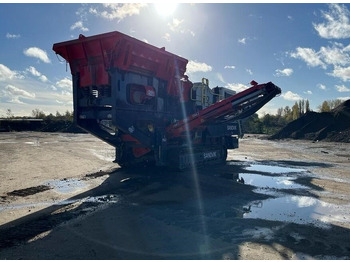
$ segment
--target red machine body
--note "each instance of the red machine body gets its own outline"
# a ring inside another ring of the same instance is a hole
[[[116,31],[104,34],[88,37],[80,35],[79,39],[55,44],[53,48],[56,53],[59,54],[69,62],[72,75],[80,74],[80,86],[83,87],[94,85],[105,85],[109,84],[108,69],[113,68],[145,74],[150,74],[167,81],[168,85],[167,91],[168,95],[179,96],[178,89],[176,85],[177,78],[188,78],[184,74],[188,60],[168,52],[163,48],[158,48]]]
[[[221,87],[210,88],[208,80],[204,79],[197,83],[190,82],[185,74],[188,60],[166,51],[165,48],[158,48],[119,32],[113,32],[89,37],[80,35],[78,39],[54,44],[53,50],[69,63],[73,80],[74,118],[77,125],[112,145],[116,148],[116,161],[122,166],[130,166],[140,163],[151,163],[160,166],[176,166],[180,168],[188,167],[194,159],[195,165],[210,162],[225,161],[228,149],[238,148],[238,139],[242,134],[239,121],[255,112],[282,91],[272,83],[260,84],[252,81],[252,87],[240,93]]]

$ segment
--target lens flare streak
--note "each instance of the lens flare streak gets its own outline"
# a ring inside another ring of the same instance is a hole
[[[203,244],[199,246],[199,252],[203,255],[209,251],[209,241],[207,233],[207,228],[205,219],[204,214],[204,210],[202,198],[202,194],[200,188],[197,169],[195,162],[193,151],[191,135],[189,129],[188,124],[185,120],[185,130],[186,140],[190,157],[190,163],[191,171],[193,178],[197,201],[200,219],[201,219],[201,224],[204,238],[203,240]],[[179,78],[175,78],[178,79],[177,84],[180,95],[181,101],[185,101],[183,96],[181,83]],[[183,102],[181,102],[181,109],[184,120],[187,115],[186,109]],[[175,59],[176,70],[176,74],[179,75],[178,68]]]

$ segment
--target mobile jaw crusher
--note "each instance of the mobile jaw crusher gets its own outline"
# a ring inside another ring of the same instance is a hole
[[[251,82],[251,87],[239,93],[223,87],[209,88],[209,81],[204,78],[199,83],[192,83],[185,74],[188,60],[136,39],[119,32],[112,32],[88,37],[80,35],[78,39],[54,44],[52,49],[69,63],[73,82],[74,121],[80,127],[116,148],[116,162],[121,166],[132,166],[140,163],[153,164],[160,166],[172,166],[182,169],[194,164],[201,164],[226,161],[227,149],[238,148],[238,140],[242,135],[240,120],[252,115],[273,98],[281,93],[281,89],[272,83],[259,84],[254,81]]]

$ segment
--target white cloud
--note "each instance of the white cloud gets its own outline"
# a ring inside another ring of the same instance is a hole
[[[3,81],[12,79],[16,78],[21,79],[25,78],[17,72],[15,71],[13,71],[6,66],[2,64],[0,64],[0,81]]]
[[[183,34],[187,33],[193,36],[194,38],[195,34],[195,33],[189,29],[185,28],[185,24],[184,21],[186,20],[180,20],[176,18],[173,18],[171,22],[168,23],[168,26],[171,31]]]
[[[163,38],[168,42],[170,42],[171,38],[170,39],[170,34],[169,33],[165,33],[165,35],[161,38]]]
[[[337,99],[345,101],[350,99],[350,97],[338,97]]]
[[[246,69],[246,71],[249,75],[253,75],[253,73],[251,69]]]
[[[301,196],[303,197],[298,196],[295,196],[291,197],[291,199],[292,201],[297,203],[298,207],[307,207],[314,206],[317,202],[318,201],[314,198],[313,198],[306,196]]]
[[[44,75],[42,75],[38,78],[43,82],[47,82],[48,80],[48,78]]]
[[[350,52],[350,43],[348,46],[344,47],[343,51],[346,52]]]
[[[31,47],[23,51],[26,56],[37,58],[46,63],[51,63],[50,59],[49,59],[47,54],[46,51],[43,50],[37,47]]]
[[[246,38],[245,38],[238,39],[238,42],[242,44],[246,44],[246,40],[248,40]]]
[[[319,34],[322,38],[331,39],[333,38],[338,39],[344,39],[350,37],[350,23],[349,21],[350,13],[345,5],[334,4],[330,4],[329,7],[330,8],[329,12],[322,11],[322,16],[326,21],[319,24],[313,23],[314,28]]]
[[[221,73],[217,73],[217,77],[221,82],[226,83]]]
[[[341,79],[344,81],[348,81],[350,78],[350,45],[344,47],[342,43],[333,42],[331,46],[321,47],[318,52],[310,48],[304,48],[298,47],[295,52],[289,54],[294,58],[298,58],[306,62],[308,66],[315,67],[319,66],[323,68],[323,69],[327,69],[327,65],[333,65],[333,71],[327,74]]]
[[[258,114],[259,118],[261,118],[267,115],[268,114],[272,115],[276,115],[276,113],[278,110],[271,102],[266,104],[263,107],[256,112]]]
[[[62,90],[61,93],[62,95],[66,96],[70,96],[73,95],[69,92],[65,90]]]
[[[227,83],[226,87],[233,90],[237,92],[241,92],[249,88],[249,87],[243,84],[239,83]]]
[[[304,94],[311,95],[313,94],[312,91],[308,90],[304,92]]]
[[[43,82],[47,82],[48,80],[46,76],[42,74],[38,71],[37,70],[35,67],[31,66],[25,70],[29,72],[32,74],[32,75],[38,77],[38,79],[42,81]]]
[[[320,58],[318,53],[314,50],[310,48],[306,48],[298,47],[296,48],[296,52],[291,53],[290,56],[294,58],[298,58],[306,62],[308,66],[315,67],[320,66],[325,69],[326,69],[326,65],[325,65]]]
[[[343,80],[344,81],[348,81],[350,78],[350,66],[348,67],[346,67],[334,66],[333,72],[329,74],[335,77],[337,77]]]
[[[26,91],[23,89],[18,88],[12,85],[7,85],[4,90],[2,96],[6,97],[8,98],[8,102],[20,104],[24,104],[23,103],[20,99],[21,98],[34,99],[35,97],[35,93],[31,93]]]
[[[70,30],[72,30],[77,29],[82,31],[85,32],[89,31],[89,30],[86,26],[85,28],[82,21],[77,21],[77,22],[73,24],[70,28]]]
[[[233,66],[231,66],[228,65],[223,68],[225,69],[235,69],[235,66],[231,65]]]
[[[45,83],[46,77],[42,74],[37,77],[39,70],[32,70],[36,76],[34,76],[28,71],[30,70],[28,65],[28,70],[22,70],[26,73],[26,77],[25,81],[17,78],[11,79],[6,79],[4,82],[0,81],[0,111],[9,108],[11,108],[14,114],[19,116],[30,115],[33,108],[40,106],[40,109],[47,113],[51,113],[55,114],[56,111],[63,112],[67,110],[72,110],[72,89],[64,89],[66,80],[61,82],[57,80],[52,84],[48,79]],[[59,104],[55,102],[57,100],[65,103]],[[60,87],[56,86],[56,81],[59,82]]]
[[[64,78],[62,79],[57,82],[56,81],[56,86],[63,89],[71,90],[72,88],[72,82],[71,80],[67,78]]]
[[[350,57],[347,50],[344,48],[342,44],[339,44],[335,43],[333,47],[321,47],[319,52],[320,56],[324,61],[325,63],[335,65],[343,65],[343,66],[349,63],[350,63]]]
[[[326,90],[326,86],[322,84],[317,84],[318,88],[322,90]]]
[[[7,33],[6,36],[7,39],[16,39],[20,38],[20,34],[15,35],[17,34],[13,34]]]
[[[199,72],[207,72],[212,71],[212,67],[211,66],[206,64],[207,63],[202,63],[195,61],[191,61],[193,60],[189,61],[187,65],[187,69],[186,72],[190,74],[192,73]]]
[[[338,92],[350,92],[350,89],[348,88],[344,85],[335,85],[335,89],[336,88]]]
[[[35,67],[31,66],[25,70],[29,72],[34,76],[39,76],[37,77],[41,76],[41,73],[37,71]]]
[[[141,11],[141,9],[148,5],[144,3],[125,3],[121,4],[115,3],[105,3],[101,6],[103,6],[103,10],[98,10],[100,9],[91,7],[89,10],[90,13],[111,20],[118,19],[118,22],[122,20],[128,16],[139,15]]]
[[[96,15],[98,15],[98,10],[96,8],[90,7],[89,9],[89,13]]]
[[[293,71],[294,70],[290,68],[286,68],[282,70],[278,69],[274,71],[276,72],[275,76],[288,76],[292,75]]]
[[[24,102],[20,101],[19,97],[17,96],[13,96],[13,98],[12,96],[8,102],[16,104],[24,104]]]
[[[7,85],[5,88],[8,92],[12,94],[12,95],[25,97],[28,98],[35,98],[35,94],[34,93],[30,93],[22,89],[16,87],[12,85]]]
[[[184,21],[185,20],[180,20],[176,18],[173,18],[172,22],[170,23],[168,23],[168,25],[170,29],[170,30],[175,31],[179,31],[179,29],[181,25]]]
[[[291,101],[295,101],[302,100],[302,97],[299,95],[290,91],[287,91],[287,92],[281,95],[281,97],[285,99],[286,100]]]

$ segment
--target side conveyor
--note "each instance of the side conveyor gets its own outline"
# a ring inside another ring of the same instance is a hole
[[[186,124],[189,132],[203,125],[207,125],[213,123],[217,123],[237,120],[242,119],[251,115],[258,111],[262,106],[269,102],[272,98],[281,93],[281,89],[271,82],[264,84],[257,84],[246,90],[212,105],[186,118],[171,125],[167,129],[167,133],[169,137],[178,137],[183,135],[186,130]]]

